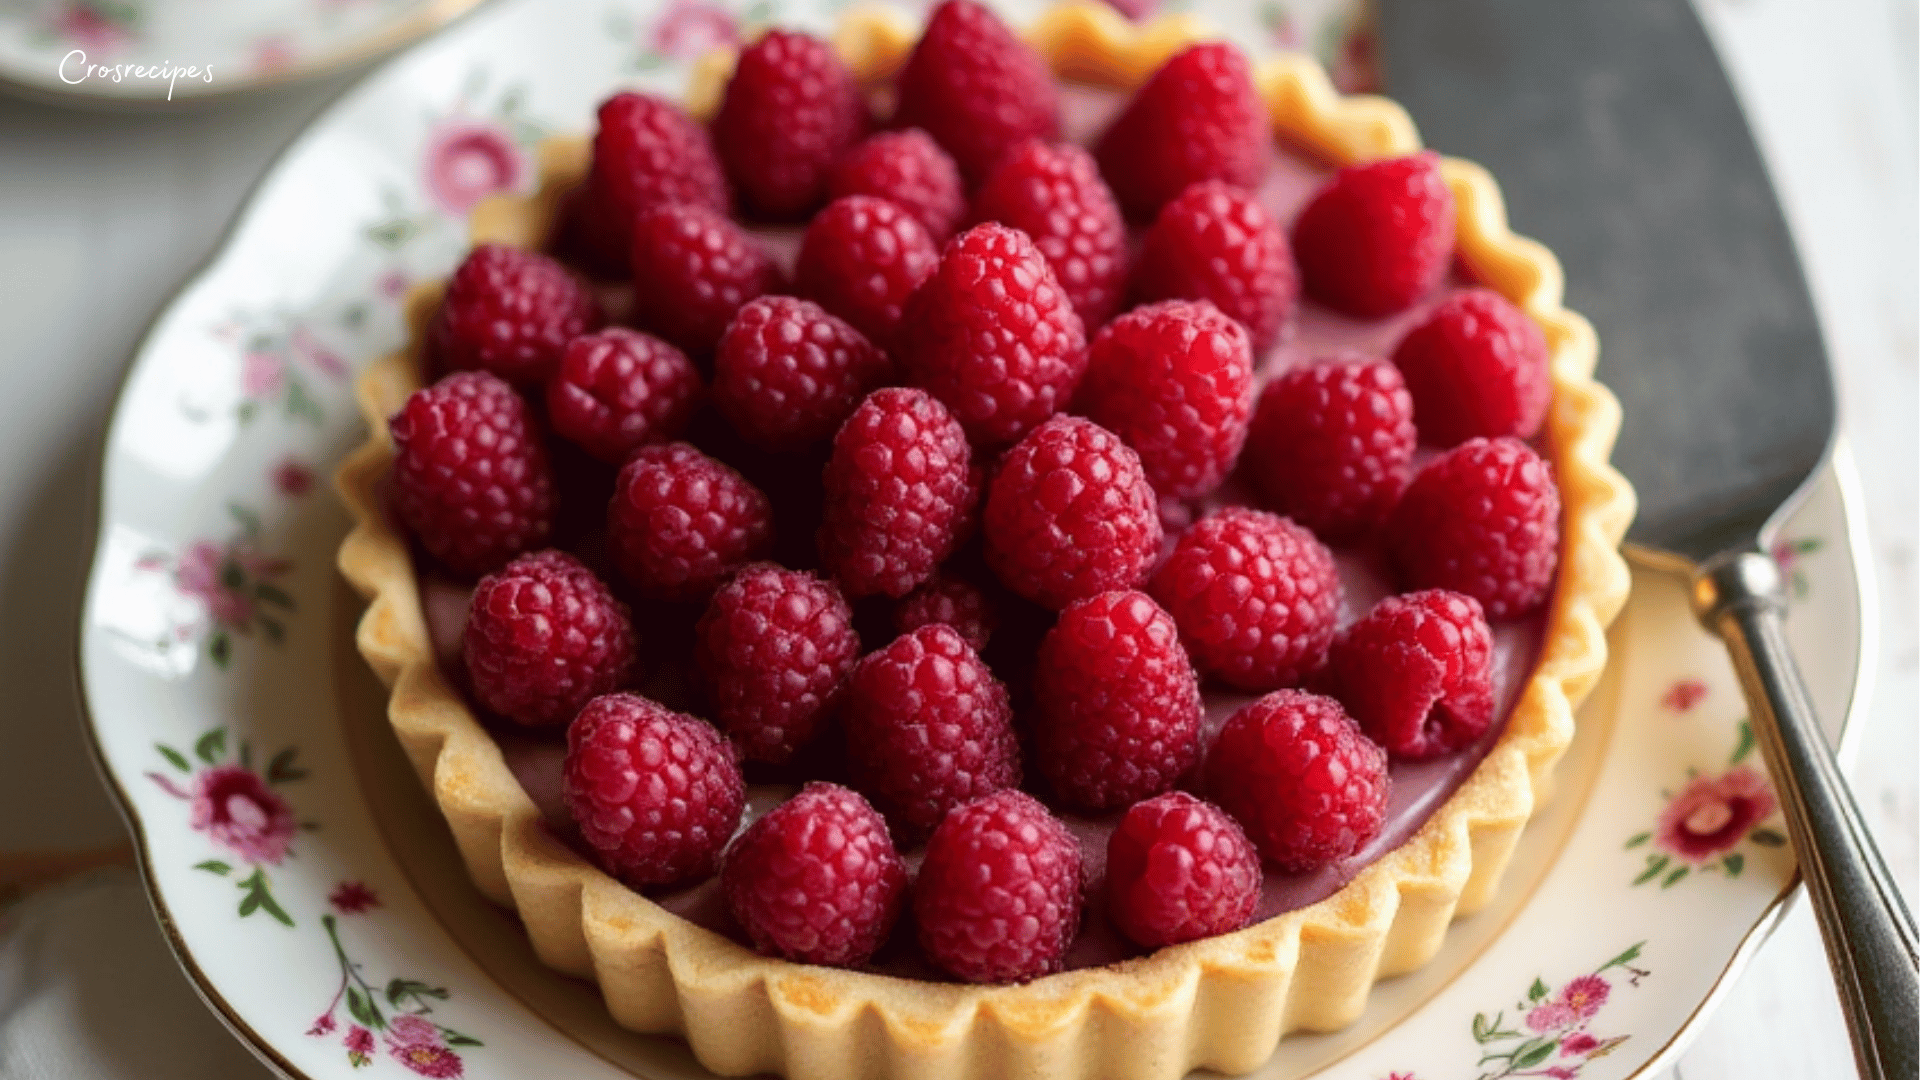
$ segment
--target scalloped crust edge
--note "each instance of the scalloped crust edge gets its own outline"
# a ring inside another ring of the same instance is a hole
[[[1260,1066],[1287,1032],[1338,1030],[1360,1015],[1375,979],[1417,969],[1437,951],[1449,923],[1490,900],[1521,831],[1573,736],[1573,712],[1598,680],[1607,658],[1606,628],[1624,605],[1631,578],[1618,549],[1636,506],[1631,487],[1607,462],[1621,420],[1616,398],[1592,378],[1598,346],[1589,323],[1561,306],[1562,273],[1551,251],[1509,231],[1498,187],[1480,166],[1447,158],[1442,169],[1458,203],[1457,249],[1477,278],[1516,302],[1545,329],[1555,390],[1546,436],[1564,496],[1563,561],[1539,662],[1497,744],[1459,791],[1409,840],[1327,900],[1230,934],[1177,946],[1122,964],[1065,973],[1015,987],[938,984],[774,961],[672,915],[610,878],[551,835],[488,735],[441,674],[432,656],[409,551],[382,511],[383,480],[393,454],[384,421],[420,383],[419,332],[438,301],[439,286],[419,286],[408,299],[410,345],[372,365],[356,386],[371,438],[342,463],[335,482],[357,524],[338,552],[340,571],[369,600],[355,643],[390,691],[389,716],[397,737],[445,815],[473,881],[489,899],[518,910],[540,959],[560,972],[597,981],[613,1018],[636,1032],[681,1034],[704,1066],[725,1076],[772,1072],[797,1080],[1043,1077],[1053,1080],[1167,1080],[1201,1067],[1237,1074]],[[1386,98],[1336,95],[1320,65],[1305,56],[1279,56],[1259,64],[1255,77],[1279,135],[1341,164],[1407,154],[1421,145],[1408,115]],[[1135,86],[1177,49],[1208,34],[1192,16],[1167,16],[1136,28],[1102,5],[1072,0],[1046,14],[1027,34],[1061,76],[1119,87]],[[587,144],[576,137],[543,145],[539,194],[485,203],[470,220],[474,240],[530,244],[544,236],[561,192],[585,173]],[[894,71],[912,43],[912,27],[892,12],[857,11],[846,14],[833,41],[856,72],[875,78]],[[696,112],[711,110],[732,63],[723,53],[697,65],[690,100]]]

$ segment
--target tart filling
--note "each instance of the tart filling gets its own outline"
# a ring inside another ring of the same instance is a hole
[[[1566,497],[1560,580],[1547,613],[1496,627],[1496,725],[1469,747],[1428,763],[1395,763],[1389,827],[1353,858],[1308,875],[1269,873],[1254,927],[1116,964],[1141,953],[1111,932],[1097,896],[1067,962],[1079,970],[1021,987],[934,988],[916,958],[882,952],[879,969],[911,980],[780,965],[706,934],[727,924],[711,883],[646,899],[618,886],[555,838],[566,830],[557,799],[560,747],[533,737],[481,727],[458,696],[457,636],[465,595],[448,581],[421,580],[374,498],[388,456],[382,420],[420,379],[418,347],[377,366],[361,387],[376,439],[342,469],[342,486],[362,523],[341,552],[344,572],[376,600],[361,628],[361,650],[394,687],[395,728],[438,797],[483,891],[518,908],[544,958],[563,970],[599,976],[616,1017],[639,1030],[684,1030],[705,1063],[722,1072],[774,1069],[793,1075],[833,1075],[830,1066],[884,1052],[901,1075],[993,1068],[987,1062],[1059,1061],[1058,1075],[1172,1075],[1196,1064],[1238,1070],[1258,1063],[1284,1029],[1337,1026],[1356,1014],[1372,977],[1418,966],[1436,947],[1446,921],[1488,896],[1542,780],[1571,737],[1571,706],[1591,685],[1604,661],[1603,627],[1625,598],[1625,570],[1613,550],[1631,512],[1631,492],[1604,464],[1618,418],[1610,397],[1591,380],[1592,332],[1558,305],[1557,269],[1543,250],[1506,234],[1492,184],[1469,165],[1447,163],[1460,212],[1459,247],[1467,275],[1520,303],[1548,332],[1556,396],[1544,441]],[[1405,153],[1415,148],[1405,117],[1382,101],[1337,101],[1312,63],[1290,59],[1261,71],[1261,84],[1281,140],[1342,161]],[[1033,33],[1058,74],[1114,85],[1136,81],[1194,31],[1171,19],[1135,31],[1103,9],[1069,6],[1053,12]],[[1402,332],[1468,277],[1458,277],[1398,319],[1359,324],[1304,303],[1294,335],[1258,360],[1261,375],[1346,347],[1383,355]],[[557,200],[584,172],[584,146],[561,141],[546,147],[541,195],[483,205],[473,219],[474,239],[534,245],[550,233]],[[839,38],[844,56],[864,76],[883,73],[899,51],[899,29],[884,21],[851,18]],[[1284,151],[1259,197],[1287,222],[1328,170]],[[1348,622],[1389,591],[1385,577],[1358,555],[1341,558]],[[1098,129],[1121,99],[1110,91],[1069,91],[1068,137]],[[1113,819],[1068,818],[1096,864]],[[1206,703],[1210,731],[1251,696],[1210,690]],[[1103,1035],[1087,1021],[1094,994],[1126,1021]],[[778,1023],[760,1037],[724,1025],[770,1008]],[[758,790],[748,812],[765,811],[791,788]],[[856,1024],[864,1005],[878,1009],[883,1025]],[[1006,1009],[1040,1009],[1016,1023]],[[1231,484],[1213,501],[1235,501]]]

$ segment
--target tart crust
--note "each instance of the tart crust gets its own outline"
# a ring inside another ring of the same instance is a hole
[[[1042,1077],[1052,1080],[1168,1080],[1200,1067],[1238,1074],[1260,1066],[1287,1032],[1336,1030],[1358,1018],[1375,979],[1417,969],[1437,951],[1449,923],[1490,900],[1521,831],[1573,736],[1573,711],[1596,683],[1608,656],[1605,629],[1625,603],[1630,577],[1618,549],[1636,506],[1631,487],[1607,462],[1621,419],[1616,398],[1592,378],[1598,346],[1588,321],[1562,307],[1562,270],[1547,248],[1509,232],[1499,190],[1486,170],[1451,158],[1442,167],[1458,205],[1457,251],[1474,278],[1513,300],[1541,325],[1549,342],[1554,393],[1545,435],[1564,501],[1561,569],[1536,666],[1493,749],[1455,794],[1408,840],[1327,899],[1226,935],[1163,949],[1144,957],[1004,987],[933,983],[773,960],[669,913],[610,877],[550,834],[495,743],[440,672],[430,645],[409,546],[383,513],[383,481],[393,455],[385,420],[421,382],[421,334],[442,286],[421,285],[408,298],[409,345],[371,365],[356,386],[371,437],[341,465],[335,481],[357,524],[338,552],[340,571],[371,602],[358,626],[357,647],[390,690],[389,717],[399,741],[447,819],[473,881],[489,899],[518,911],[540,959],[560,972],[597,981],[613,1018],[636,1032],[681,1034],[705,1067],[722,1074],[778,1073],[792,1079]],[[1278,135],[1338,165],[1411,153],[1421,145],[1407,113],[1386,98],[1336,95],[1321,67],[1308,56],[1279,55],[1258,63],[1255,78]],[[1068,0],[1027,31],[1058,77],[1124,89],[1136,86],[1178,49],[1210,35],[1195,17],[1175,14],[1135,26],[1093,0]],[[576,136],[542,144],[538,193],[483,202],[469,220],[473,240],[535,246],[547,235],[562,193],[585,176],[590,143]],[[895,72],[914,41],[914,27],[892,12],[854,11],[843,17],[833,43],[856,73],[873,80]],[[698,63],[687,102],[697,116],[715,108],[734,59],[722,52]]]

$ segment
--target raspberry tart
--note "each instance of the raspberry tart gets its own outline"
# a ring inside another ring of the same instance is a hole
[[[1552,254],[1508,232],[1496,186],[1480,168],[1422,150],[1406,114],[1382,98],[1339,98],[1311,59],[1245,57],[1181,15],[1137,25],[1085,0],[1060,5],[1019,34],[970,0],[945,0],[922,31],[877,13],[850,13],[830,42],[782,30],[702,64],[685,104],[621,93],[601,107],[596,134],[547,141],[536,194],[488,200],[470,218],[475,251],[448,285],[415,289],[408,347],[372,366],[358,388],[373,435],[338,475],[357,524],[338,561],[369,602],[356,643],[392,692],[389,717],[484,895],[515,910],[547,965],[598,983],[613,1018],[634,1031],[679,1034],[713,1072],[806,1078],[1023,1076],[1099,1080],[1252,1070],[1289,1030],[1332,1031],[1357,1017],[1375,980],[1425,964],[1451,921],[1486,904],[1600,673],[1629,578],[1618,552],[1633,494],[1608,463],[1619,407],[1593,379],[1593,331],[1563,307]]]

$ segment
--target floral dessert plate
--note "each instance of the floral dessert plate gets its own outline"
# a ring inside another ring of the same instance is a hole
[[[22,0],[0,6],[0,85],[36,96],[102,103],[176,101],[222,97],[319,76],[367,62],[419,39],[475,6],[476,0],[83,0]]]
[[[466,214],[486,196],[533,183],[532,147],[549,132],[574,127],[614,85],[684,88],[688,62],[658,47],[686,7],[576,10],[508,0],[395,61],[336,104],[270,172],[220,254],[159,318],[131,369],[106,445],[100,534],[81,633],[82,677],[101,763],[132,822],[162,924],[197,987],[244,1040],[287,1075],[526,1076],[544,1068],[582,1076],[704,1076],[682,1044],[618,1029],[593,989],[540,966],[517,922],[474,892],[444,826],[386,726],[383,692],[352,646],[360,605],[331,567],[347,518],[316,478],[364,437],[349,398],[353,373],[403,340],[400,301],[412,282],[444,276],[465,248]],[[1451,929],[1440,953],[1419,973],[1381,983],[1361,1020],[1340,1034],[1289,1038],[1258,1075],[1364,1077],[1631,1076],[1661,1064],[1775,917],[1793,876],[1770,793],[1741,725],[1739,696],[1719,648],[1692,624],[1677,584],[1646,576],[1612,634],[1615,662],[1584,710],[1554,797],[1524,834],[1496,901]],[[1823,713],[1836,734],[1856,696],[1868,610],[1844,457],[1790,525],[1783,548],[1802,594],[1790,626]],[[1272,50],[1271,29],[1234,5],[1210,20],[1250,50]],[[834,23],[832,3],[783,5],[772,18],[822,31]],[[1038,9],[1007,6],[1016,23]]]

